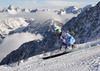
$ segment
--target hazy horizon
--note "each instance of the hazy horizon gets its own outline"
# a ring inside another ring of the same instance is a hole
[[[0,4],[1,2],[0,7],[0,8],[4,7],[8,7],[10,5],[14,5],[16,7],[33,7],[31,8],[36,7],[61,7],[70,6],[83,7],[90,4],[93,5],[95,5],[100,1],[98,0],[93,1],[95,0],[87,0],[89,1],[85,0],[84,1],[80,0],[75,1],[73,0],[15,0],[17,1],[13,0],[0,0]]]

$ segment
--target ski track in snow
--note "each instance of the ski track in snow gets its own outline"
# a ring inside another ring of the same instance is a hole
[[[18,65],[17,67],[17,62],[9,65],[9,66],[6,65],[0,66],[0,71],[100,71],[100,47],[99,43],[100,45],[100,40],[92,42],[90,42],[82,44],[76,45],[80,48],[78,49],[77,50],[67,54],[53,58],[45,60],[42,59],[43,54],[31,57],[26,60],[22,60],[19,67]],[[54,51],[54,53],[57,52],[59,52],[59,50],[55,50],[57,51]],[[49,55],[50,55],[50,52],[46,53]]]

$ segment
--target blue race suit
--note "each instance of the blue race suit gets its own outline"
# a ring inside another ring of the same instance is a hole
[[[62,33],[61,37],[60,37],[63,43],[62,46],[64,48],[66,48],[70,46],[72,47],[75,43],[75,41],[74,37],[69,34],[70,33],[63,32]]]

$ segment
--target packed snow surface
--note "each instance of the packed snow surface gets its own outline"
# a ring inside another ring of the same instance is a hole
[[[45,60],[42,59],[43,55],[43,54],[31,57],[27,59],[23,60],[22,59],[19,66],[17,66],[18,63],[17,62],[9,65],[6,65],[0,66],[0,71],[100,71],[100,39],[96,41],[95,41],[82,44],[77,44],[77,46],[78,48],[74,51],[70,53],[57,57]],[[57,50],[56,51],[45,53],[49,55],[52,54],[59,52],[61,51]]]

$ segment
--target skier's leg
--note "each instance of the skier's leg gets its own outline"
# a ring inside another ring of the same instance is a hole
[[[64,46],[63,44],[60,49],[61,50],[65,50],[66,48],[65,44]]]
[[[60,48],[60,50],[62,50],[64,43],[62,41]]]
[[[72,48],[75,48],[75,41],[72,46]]]

